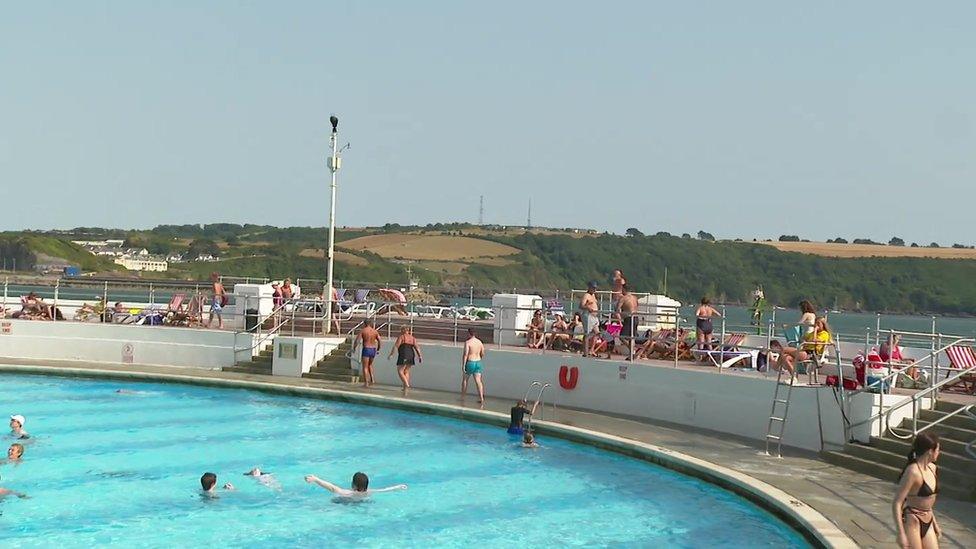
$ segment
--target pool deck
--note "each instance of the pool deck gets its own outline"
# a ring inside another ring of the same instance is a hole
[[[736,437],[675,426],[562,408],[551,418],[551,409],[547,407],[545,423],[595,431],[654,446],[666,448],[731,470],[766,483],[802,501],[826,517],[860,547],[892,547],[895,543],[890,506],[895,484],[826,463],[813,453],[784,448],[784,458],[772,458],[764,455],[757,443]],[[274,377],[189,368],[156,367],[143,365],[118,365],[72,361],[41,361],[4,359],[2,363],[25,366],[25,373],[40,366],[54,374],[63,369],[67,375],[98,371],[116,373],[121,377],[134,373],[165,376],[190,376],[205,383],[209,380],[232,380],[272,384],[281,387],[330,389],[345,392],[476,410],[480,409],[507,415],[512,402],[489,398],[482,408],[474,396],[462,400],[458,394],[415,389],[405,396],[398,387],[381,386],[367,389],[354,385],[307,379]],[[942,547],[976,547],[976,504],[939,497],[937,511],[944,535],[941,541]],[[17,371],[21,368],[4,367],[5,371]]]

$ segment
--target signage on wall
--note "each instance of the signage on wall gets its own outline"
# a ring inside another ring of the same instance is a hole
[[[627,380],[628,365],[624,364],[619,366],[619,379],[622,380]]]
[[[0,321],[0,333],[5,334],[12,334],[12,321]]]
[[[572,390],[577,386],[579,379],[579,368],[575,366],[562,365],[559,369],[558,378],[560,387],[566,390]]]
[[[132,343],[127,343],[122,346],[122,363],[127,364],[133,364],[134,349]]]

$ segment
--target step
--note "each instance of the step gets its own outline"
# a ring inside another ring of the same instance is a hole
[[[896,489],[894,485],[900,477],[902,468],[879,464],[867,459],[837,451],[826,451],[821,453],[821,456],[826,462],[876,478],[884,480],[892,483],[892,492]],[[946,483],[939,487],[940,496],[944,496],[963,501],[976,501],[976,490],[961,488],[957,485]],[[940,480],[943,478],[940,472]]]
[[[963,444],[957,443],[953,444],[949,439],[940,440],[941,451],[939,463],[951,469],[959,471],[969,471],[976,476],[976,460],[967,453]],[[911,447],[911,442],[892,438],[878,438],[872,437],[870,446],[901,456],[906,460]]]
[[[952,439],[966,444],[976,439],[976,430],[967,429],[947,424],[939,424],[926,430],[929,432],[933,432],[937,434],[942,438]],[[913,421],[909,418],[905,418],[896,430],[906,430],[910,432],[913,426]],[[920,419],[917,423],[918,428],[924,427],[932,423]]]
[[[950,402],[943,400],[938,400],[936,403],[935,409],[939,411],[946,412],[950,412],[954,411],[963,406],[968,404],[962,404]],[[976,404],[976,399],[975,399],[969,404]]]
[[[268,375],[272,375],[270,368],[265,368],[246,366],[233,366],[222,368],[222,371],[228,372],[245,373],[249,374]]]
[[[976,488],[976,460],[968,459],[943,453],[939,457],[940,476],[947,482],[963,488]],[[844,448],[845,453],[877,463],[893,467],[901,470],[907,462],[907,453],[901,454],[887,450],[876,445],[846,444]]]
[[[969,416],[964,412],[944,419],[943,424],[955,427],[976,431],[976,419]],[[943,419],[947,417],[947,412],[936,410],[922,410],[919,415],[920,421],[931,422]]]
[[[329,369],[315,368],[310,368],[309,373],[325,374],[332,375],[359,375],[359,371],[348,367],[344,368]]]
[[[271,364],[273,360],[273,356],[267,356],[257,355],[259,356],[254,356],[252,357],[252,361],[258,363],[262,363]]]
[[[346,383],[359,383],[361,380],[359,376],[349,375],[342,375],[326,373],[310,372],[302,375],[303,378]]]

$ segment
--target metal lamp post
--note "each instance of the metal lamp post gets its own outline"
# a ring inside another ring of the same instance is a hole
[[[331,172],[331,196],[329,222],[329,237],[327,261],[327,281],[326,290],[327,294],[326,321],[323,333],[329,333],[332,327],[333,295],[334,240],[335,226],[336,195],[337,183],[337,173],[341,166],[341,159],[339,155],[337,135],[338,118],[333,114],[330,118],[332,129],[330,142],[332,154],[328,159],[328,166]]]

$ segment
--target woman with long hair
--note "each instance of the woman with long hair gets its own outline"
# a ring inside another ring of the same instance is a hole
[[[941,530],[933,510],[938,490],[938,469],[936,463],[940,453],[939,436],[923,431],[915,437],[906,465],[902,473],[899,486],[892,504],[892,511],[895,522],[899,547],[917,549],[932,549],[939,547],[938,540],[941,536]]]
[[[799,302],[799,307],[801,312],[801,316],[798,323],[803,329],[801,336],[811,333],[815,330],[816,316],[816,310],[813,304],[808,300],[803,300]]]

